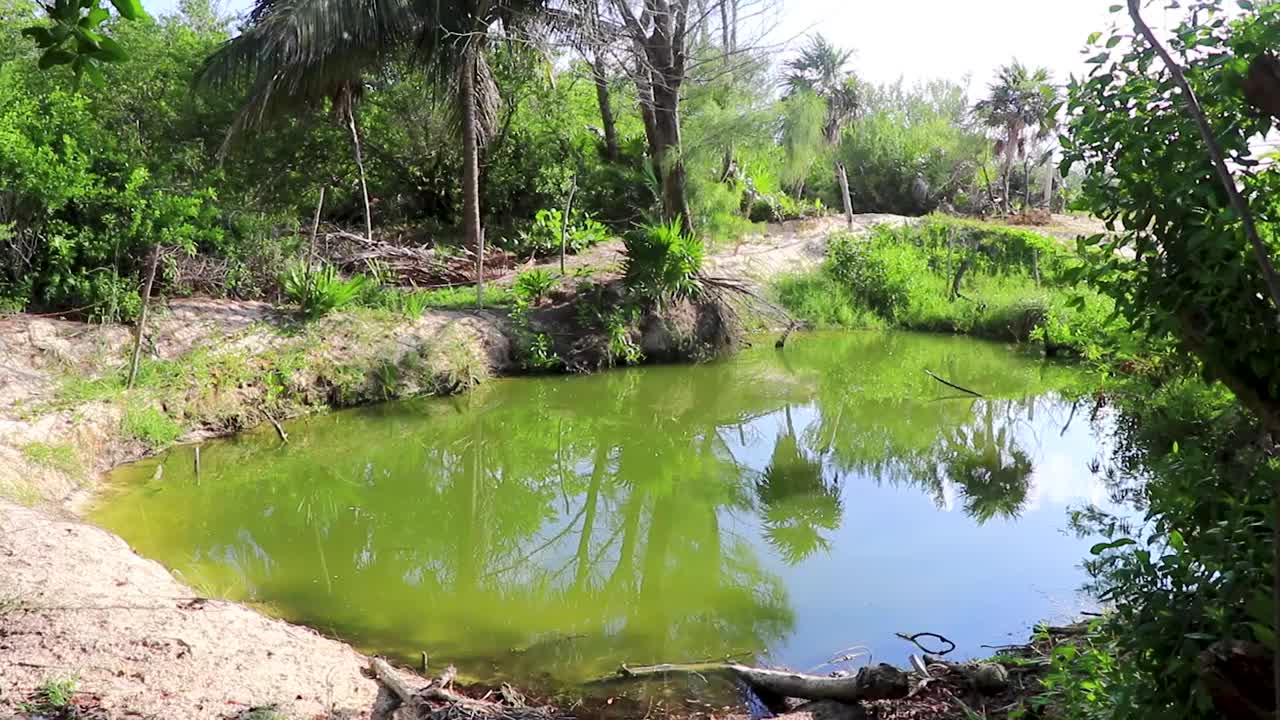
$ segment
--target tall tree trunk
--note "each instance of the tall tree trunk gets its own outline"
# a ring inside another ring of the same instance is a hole
[[[1029,157],[1024,156],[1023,164],[1024,176],[1024,193],[1022,210],[1025,214],[1029,210],[1030,206],[1031,190],[1030,161]]]
[[[476,254],[477,307],[483,308],[484,270],[484,241],[480,215],[479,180],[479,130],[475,104],[477,51],[472,40],[468,44],[464,52],[459,93],[462,113],[463,155],[463,203],[464,243]]]
[[[734,38],[733,33],[734,29],[730,22],[730,10],[729,6],[730,0],[720,0],[720,10],[722,30],[722,57],[725,64],[728,78],[732,84],[734,74],[728,68],[731,61],[731,56],[735,49],[733,45]],[[722,182],[727,182],[732,178],[734,169],[734,146],[732,134],[725,139],[727,144],[725,149],[720,177]],[[750,210],[748,205],[748,215]]]
[[[160,248],[158,244],[152,246],[150,257],[148,273],[145,281],[142,296],[142,303],[140,315],[135,328],[135,335],[129,375],[127,381],[127,388],[131,390],[134,385],[139,368],[142,345],[147,321],[152,290],[158,266]]]
[[[314,285],[317,236],[321,215],[326,193],[327,187],[322,184],[313,220],[313,224],[310,235],[306,269],[307,271],[304,298],[310,298]]]
[[[1053,193],[1055,181],[1052,161],[1045,163],[1045,185],[1044,202],[1045,208],[1052,212],[1053,200]]]
[[[739,0],[722,0],[729,3],[731,7],[731,46],[736,49],[738,46],[738,38]]]
[[[684,231],[691,234],[693,230],[687,199],[687,184],[686,171],[682,155],[679,115],[679,86],[669,81],[657,84],[653,88],[655,121],[654,125],[655,135],[651,140],[651,148],[658,166],[662,168],[661,181],[661,197],[663,218],[668,222],[679,221]]]
[[[649,150],[651,165],[655,179],[661,184],[663,174],[663,170],[656,154],[656,139],[658,134],[653,87],[646,67],[641,63],[635,76],[636,80],[638,99],[638,104]],[[659,198],[662,191],[659,189]]]
[[[354,102],[348,102],[346,106],[347,123],[350,131],[353,145],[354,158],[357,166],[364,207],[364,213],[366,229],[366,239],[372,241],[372,232],[371,209],[367,186],[365,169],[362,156],[362,146],[354,112]]]
[[[575,171],[567,198],[563,213],[560,243],[559,264],[561,274],[565,275],[566,248],[574,197],[577,189],[577,175]]]
[[[603,61],[598,54],[591,66],[603,128],[605,147],[605,157],[610,162],[616,163],[620,156],[617,134],[616,121],[612,108],[608,79],[605,70]]]

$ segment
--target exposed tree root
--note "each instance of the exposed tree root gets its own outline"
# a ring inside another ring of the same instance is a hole
[[[527,706],[519,694],[505,686],[501,695],[505,702],[497,702],[465,696],[451,688],[455,672],[451,666],[442,676],[416,691],[396,670],[383,660],[375,658],[370,661],[369,673],[386,687],[399,702],[411,713],[409,717],[437,720],[453,718],[463,718],[489,720],[554,720],[560,717],[552,708]]]

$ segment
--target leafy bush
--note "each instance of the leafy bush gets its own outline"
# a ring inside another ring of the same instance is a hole
[[[853,296],[867,307],[891,320],[907,309],[913,292],[929,274],[928,259],[921,250],[911,245],[885,241],[885,237],[877,235],[867,241],[847,234],[837,234],[831,238],[828,251],[827,268],[829,273],[849,290]]]
[[[777,222],[818,217],[825,213],[825,207],[821,199],[811,200],[797,200],[783,193],[757,196],[749,209],[749,219],[753,222]]]
[[[659,303],[672,298],[684,298],[696,296],[701,290],[700,273],[705,253],[703,243],[697,238],[683,233],[679,219],[665,224],[651,225],[629,234],[624,239],[626,254],[623,264],[624,283],[628,289],[646,300]]]
[[[907,89],[899,83],[872,89],[866,96],[864,115],[844,132],[836,155],[847,166],[850,194],[855,208],[863,212],[884,212],[913,215],[931,212],[944,203],[954,203],[960,193],[978,194],[978,174],[989,153],[990,141],[967,121],[968,103],[963,86],[938,81]],[[839,191],[831,174],[824,169],[821,175],[812,179],[810,186],[836,207]]]
[[[1091,358],[1131,358],[1142,350],[1114,315],[1114,301],[1089,288],[1068,283],[1070,254],[1053,240],[1019,229],[933,217],[916,225],[897,228],[879,225],[865,238],[838,233],[830,239],[827,259],[821,271],[782,278],[774,288],[783,306],[815,325],[866,328],[892,326],[926,331],[970,334],[1014,342],[1041,341],[1047,352],[1065,351]],[[958,297],[952,292],[960,276],[962,292]]]
[[[563,212],[558,209],[542,209],[537,212],[529,228],[519,234],[514,243],[506,243],[507,248],[515,252],[541,256],[556,254],[560,249],[562,235],[565,231]],[[609,238],[607,226],[579,212],[573,212],[565,237],[567,254],[575,254]]]
[[[1096,545],[1086,567],[1094,578],[1090,591],[1113,607],[1101,629],[1123,661],[1124,679],[1109,717],[1135,720],[1148,717],[1217,718],[1200,680],[1197,657],[1212,643],[1221,639],[1251,641],[1275,647],[1271,592],[1271,481],[1280,469],[1255,442],[1260,432],[1256,421],[1221,385],[1209,385],[1192,373],[1164,380],[1157,386],[1145,378],[1134,378],[1115,387],[1114,400],[1120,411],[1116,424],[1115,449],[1103,475],[1113,496],[1129,500],[1145,511],[1146,523],[1136,528],[1130,518],[1112,516],[1095,508],[1075,513],[1073,523],[1083,532],[1103,535],[1110,541]]]
[[[313,270],[305,263],[295,260],[287,264],[280,277],[280,283],[286,298],[300,306],[303,314],[308,318],[317,318],[335,310],[354,304],[363,297],[373,285],[364,275],[355,275],[348,279],[343,279],[332,265],[323,263]]]
[[[536,306],[558,283],[558,279],[548,270],[538,268],[521,272],[516,277],[514,291],[518,299]]]

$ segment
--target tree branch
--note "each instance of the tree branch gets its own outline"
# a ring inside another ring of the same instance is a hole
[[[1232,208],[1240,218],[1267,287],[1274,308],[1280,314],[1280,279],[1268,252],[1259,235],[1251,210],[1236,186],[1234,178],[1227,166],[1224,153],[1216,138],[1198,98],[1178,63],[1160,42],[1140,14],[1140,0],[1128,0],[1128,11],[1136,27],[1151,47],[1162,59],[1182,93],[1188,114],[1194,119],[1220,182],[1227,195]]]

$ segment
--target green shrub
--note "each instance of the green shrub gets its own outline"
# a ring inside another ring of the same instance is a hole
[[[748,211],[749,219],[753,222],[777,222],[818,217],[824,214],[826,209],[820,198],[812,201],[805,199],[797,200],[784,193],[776,193],[757,196]]]
[[[837,234],[830,239],[826,270],[849,291],[860,303],[891,320],[907,309],[913,293],[930,273],[928,260],[924,253],[912,245],[889,241],[879,234],[865,240],[847,234]]]
[[[1142,350],[1114,315],[1114,301],[1087,287],[1069,286],[1065,278],[1071,255],[1053,240],[1022,230],[935,217],[910,227],[875,227],[866,238],[837,233],[830,239],[827,259],[820,272],[783,277],[774,288],[783,306],[814,325],[860,328],[890,326],[925,331],[968,334],[1013,342],[1041,341],[1048,352],[1065,351],[1091,358],[1135,356]],[[958,274],[962,278],[960,295],[952,293]]]
[[[46,680],[35,691],[30,700],[19,704],[19,709],[26,713],[43,716],[70,717],[80,717],[73,703],[78,687],[78,679],[73,676],[58,676]]]
[[[775,292],[781,305],[798,317],[819,328],[835,328],[864,329],[883,328],[886,322],[873,312],[859,304],[850,294],[846,288],[825,272],[810,272],[783,276],[775,284]]]
[[[549,270],[537,268],[521,272],[517,275],[514,286],[514,291],[518,299],[537,306],[558,283],[558,279]]]
[[[505,248],[517,253],[538,256],[545,256],[559,253],[563,235],[567,253],[575,254],[609,238],[608,228],[589,216],[577,211],[572,213],[566,234],[563,211],[554,208],[539,210],[528,228],[518,234],[515,240],[501,243]]]
[[[280,277],[280,283],[285,296],[300,307],[304,316],[308,318],[317,318],[336,310],[353,304],[365,297],[375,285],[362,275],[355,275],[348,279],[343,279],[332,265],[325,263],[311,271],[305,262],[294,260],[287,264]]]
[[[700,274],[705,252],[702,242],[697,238],[683,233],[679,219],[665,224],[651,225],[629,234],[624,239],[626,254],[623,263],[624,283],[628,289],[647,301],[659,303],[671,298],[686,298],[696,296],[701,290]]]

